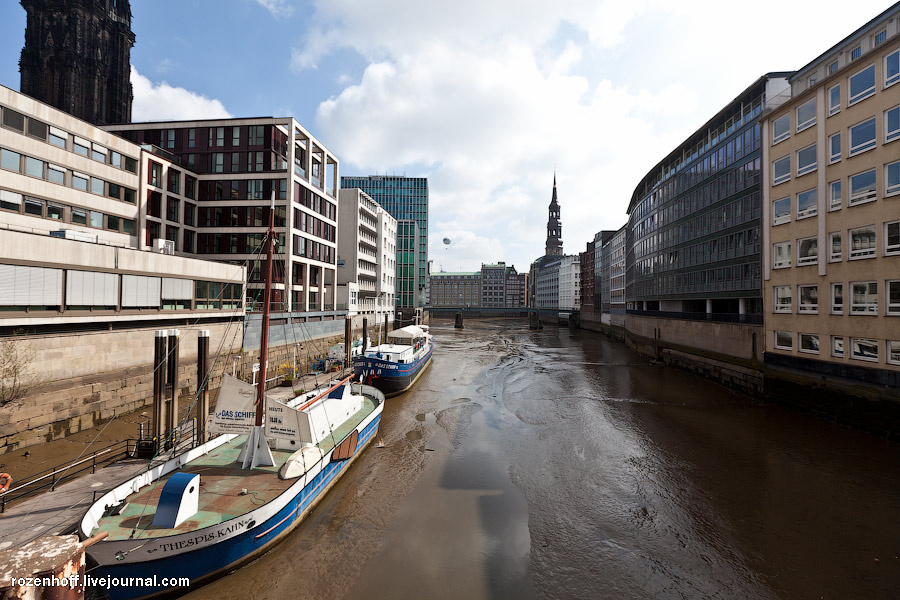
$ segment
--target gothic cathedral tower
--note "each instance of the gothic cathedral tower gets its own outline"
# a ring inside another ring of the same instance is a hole
[[[20,0],[27,13],[25,44],[20,57],[21,92],[96,125],[130,123],[133,94],[130,79],[130,50],[136,40],[131,28],[131,13],[129,0]]]
[[[552,198],[549,207],[549,215],[547,227],[547,234],[545,252],[546,256],[563,256],[563,248],[561,232],[560,210],[557,198],[556,179],[554,172]]]

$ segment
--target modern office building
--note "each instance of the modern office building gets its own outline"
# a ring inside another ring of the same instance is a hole
[[[425,287],[428,274],[428,179],[423,177],[375,176],[341,176],[341,188],[359,188],[397,219],[400,232],[398,236],[397,281],[396,301],[399,319],[403,321],[410,320],[416,308],[424,305]],[[415,245],[407,247],[410,241]]]
[[[338,200],[338,308],[345,307],[351,315],[360,314],[380,316],[387,313],[393,321],[396,266],[397,220],[358,188],[340,189]]]
[[[827,375],[897,386],[900,372],[900,4],[896,4],[793,74],[782,100],[761,118],[763,154],[763,225],[766,362]]]
[[[21,0],[27,14],[24,48],[20,57],[21,89],[22,93],[93,124],[127,123],[131,121],[132,91],[130,80],[130,50],[136,40],[131,28],[131,13],[129,0]]]
[[[162,230],[160,217],[146,218],[145,167],[155,161],[167,162],[137,145],[54,108],[4,87],[0,87],[0,218],[3,251],[0,255],[0,307],[0,327],[28,326],[32,332],[118,327],[169,319],[186,313],[199,322],[243,315],[244,268],[232,265],[215,265],[186,256],[170,256],[163,245],[150,252],[145,233],[154,227]],[[181,207],[183,179],[177,180],[176,205]]]
[[[537,271],[535,289],[535,307],[539,309],[564,310],[578,310],[580,306],[581,287],[580,282],[581,268],[578,256],[564,255],[556,258],[543,264]]]
[[[609,310],[603,312],[608,312],[610,316],[609,324],[623,327],[626,311],[626,249],[627,225],[614,232],[604,244],[602,252],[604,267],[608,266]]]
[[[147,236],[151,245],[160,235],[177,241],[180,234],[184,250],[184,233],[174,233],[177,229],[191,230],[186,221],[188,215],[170,211],[170,183],[169,169],[196,174],[196,254],[208,259],[238,263],[251,260],[250,283],[247,290],[249,310],[258,310],[262,286],[262,242],[268,225],[270,205],[274,194],[277,243],[272,300],[273,310],[295,312],[327,312],[335,310],[336,296],[338,159],[293,118],[259,118],[140,123],[111,126],[106,129],[140,145],[158,147],[171,154],[168,164],[151,165],[146,177],[149,187],[148,210],[155,210],[155,193],[160,199],[160,214],[166,213],[165,230],[161,221],[159,232],[150,227]],[[181,201],[192,203],[182,194]],[[176,222],[167,217],[180,217]]]
[[[788,88],[787,73],[771,73],[758,79],[652,169],[636,187],[628,209],[628,226],[626,230],[626,297],[629,314],[715,321],[762,323],[760,227],[760,132],[757,120],[767,100]]]
[[[481,272],[439,272],[432,273],[430,283],[431,307],[450,307],[457,308],[479,306],[481,290]]]

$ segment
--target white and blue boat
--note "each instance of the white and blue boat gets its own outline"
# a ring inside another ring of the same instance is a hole
[[[434,343],[428,327],[424,325],[411,325],[390,332],[387,337],[387,343],[367,348],[362,355],[354,358],[352,364],[357,379],[382,391],[387,398],[404,392],[411,388],[431,363]]]
[[[242,469],[242,449],[248,442],[248,435],[224,434],[165,462],[118,486],[97,500],[82,518],[79,533],[83,539],[106,532],[107,538],[87,548],[89,574],[116,582],[106,593],[111,600],[129,599],[181,594],[187,590],[172,585],[173,578],[187,578],[192,588],[227,573],[267,551],[297,526],[377,435],[385,396],[375,388],[350,382],[349,378],[282,404],[269,400],[269,421],[275,411],[300,413],[300,440],[271,439],[272,464]]]

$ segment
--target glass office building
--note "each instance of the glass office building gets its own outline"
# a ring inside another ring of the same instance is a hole
[[[628,211],[629,216],[626,231],[627,305],[629,313],[687,318],[759,323],[762,319],[761,266],[761,159],[759,118],[767,98],[782,92],[787,86],[787,73],[771,73],[760,78],[649,172],[635,189]]]

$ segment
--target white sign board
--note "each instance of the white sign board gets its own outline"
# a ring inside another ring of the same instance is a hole
[[[309,418],[307,414],[290,407],[283,403],[272,399],[267,399],[266,437],[308,442],[312,440],[310,431]]]
[[[243,435],[248,434],[255,423],[255,409],[256,387],[225,374],[224,373],[215,412],[208,417],[208,432],[215,434],[223,433]]]

